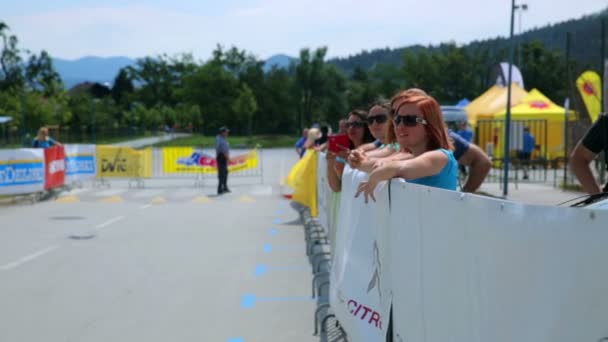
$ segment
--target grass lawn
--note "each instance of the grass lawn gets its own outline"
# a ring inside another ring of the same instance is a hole
[[[293,147],[295,143],[299,138],[295,136],[277,135],[259,135],[250,137],[246,136],[229,136],[228,140],[232,148],[252,148],[258,145],[263,148],[270,148]],[[158,143],[151,147],[186,147],[209,148],[215,148],[215,136],[208,136],[194,135],[194,136],[179,138],[169,141]]]

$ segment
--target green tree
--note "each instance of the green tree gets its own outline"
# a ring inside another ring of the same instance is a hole
[[[243,122],[247,122],[247,131],[249,136],[253,135],[252,134],[252,122],[254,113],[258,110],[258,105],[254,95],[251,89],[244,83],[241,88],[238,96],[235,100],[232,106],[235,116],[239,121]]]
[[[111,92],[112,98],[114,99],[115,103],[126,107],[130,101],[135,89],[133,85],[132,79],[130,78],[128,70],[122,67],[119,72],[115,78],[113,86]]]
[[[201,114],[205,119],[205,126],[209,129],[214,130],[223,125],[232,125],[237,123],[232,108],[232,104],[239,94],[239,83],[238,79],[225,69],[222,64],[214,61],[211,61],[198,69],[194,74],[186,76],[184,83],[185,85],[179,95],[185,102],[191,105],[197,105],[200,109]]]
[[[24,77],[22,71],[22,52],[18,47],[18,38],[14,35],[9,34],[9,26],[3,22],[0,21],[0,36],[2,44],[0,51],[0,90],[5,91],[9,89],[22,89],[24,82]]]
[[[319,97],[325,82],[324,75],[325,64],[324,60],[327,52],[327,47],[322,47],[317,49],[311,54],[310,49],[301,49],[299,63],[295,67],[296,89],[299,99],[300,121],[300,128],[312,124],[315,113],[322,101]]]
[[[50,97],[58,95],[63,90],[63,84],[59,75],[53,68],[52,59],[48,53],[44,50],[38,55],[30,55],[27,65],[25,67],[25,76],[27,84],[32,89],[40,90],[45,97]]]

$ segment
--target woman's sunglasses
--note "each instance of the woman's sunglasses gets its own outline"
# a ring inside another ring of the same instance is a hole
[[[423,125],[427,125],[427,121],[415,115],[395,115],[393,121],[394,119],[395,126],[399,126],[399,124],[403,124],[404,126],[413,127],[414,127],[419,123]]]
[[[374,115],[376,116],[371,116],[367,118],[368,125],[373,125],[375,121],[376,122],[379,124],[383,124],[387,122],[388,119],[386,115]]]
[[[347,122],[346,125],[347,128],[363,128],[365,125],[365,123],[360,121],[355,121],[351,122]]]

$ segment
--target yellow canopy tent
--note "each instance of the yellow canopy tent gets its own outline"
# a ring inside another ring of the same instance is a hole
[[[519,105],[511,108],[511,120],[540,120],[546,120],[546,127],[542,124],[534,124],[534,121],[529,121],[528,125],[531,133],[535,138],[537,145],[541,145],[541,149],[540,153],[542,156],[546,152],[547,158],[551,159],[564,156],[564,129],[565,109],[559,106],[554,103],[537,89],[532,89]],[[505,120],[506,116],[506,108],[494,114],[493,119],[498,120]],[[575,119],[571,112],[569,116],[571,120]],[[542,146],[546,140],[546,146]]]
[[[470,103],[465,109],[467,112],[469,118],[469,122],[474,126],[479,119],[490,118],[497,112],[502,109],[506,108],[508,91],[508,87],[501,87],[494,85],[484,93]],[[512,83],[511,105],[516,105],[520,103],[527,94],[525,90],[520,87],[515,83]]]

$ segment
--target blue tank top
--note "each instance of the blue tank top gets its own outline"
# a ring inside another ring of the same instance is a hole
[[[439,149],[448,157],[448,161],[442,170],[438,173],[434,175],[411,180],[408,181],[412,183],[449,190],[455,191],[457,189],[458,177],[458,164],[451,151],[444,149]]]

